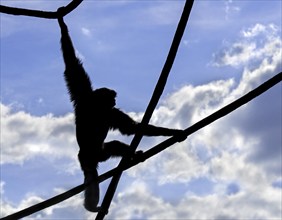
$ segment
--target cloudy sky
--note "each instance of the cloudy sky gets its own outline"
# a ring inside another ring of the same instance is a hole
[[[106,219],[273,219],[281,219],[282,204],[281,137],[281,83],[258,98],[226,117],[190,136],[185,142],[175,145],[153,158],[124,173],[122,177]],[[60,34],[57,22],[53,20],[1,14],[1,180],[0,185],[1,201],[0,218],[58,194],[82,183],[83,179],[77,159],[78,148],[75,138],[73,113],[63,78],[64,67],[59,44]],[[196,0],[164,93],[150,123],[162,126],[184,129],[246,93],[282,70],[281,11],[281,1],[271,0]],[[117,106],[139,121],[149,100],[166,57],[184,4],[182,0],[147,0],[85,0],[79,7],[65,18],[79,56],[91,78],[94,88],[108,87],[118,91]],[[31,219],[93,219],[97,215],[85,211],[83,207],[83,193],[52,207],[32,215]],[[2,0],[1,4],[5,5],[53,11],[71,1],[14,1]],[[145,150],[160,142],[164,138],[144,138],[139,148]],[[109,170],[119,162],[115,159],[100,165],[99,174]],[[131,138],[121,137],[118,132],[108,134],[107,140],[118,139],[129,143]],[[106,192],[108,181],[101,184],[101,197]]]

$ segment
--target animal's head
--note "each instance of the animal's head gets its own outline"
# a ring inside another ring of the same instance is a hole
[[[94,90],[92,94],[93,102],[95,102],[101,107],[109,108],[113,108],[116,104],[115,97],[116,99],[117,93],[115,91],[107,88],[101,88]]]

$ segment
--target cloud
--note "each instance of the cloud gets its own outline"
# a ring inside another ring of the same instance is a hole
[[[241,35],[246,38],[253,38],[260,35],[268,35],[265,37],[271,38],[275,37],[276,38],[279,31],[278,27],[273,24],[270,24],[267,26],[260,24],[255,24],[254,26],[247,29],[241,31]]]
[[[39,117],[31,115],[23,111],[13,112],[10,106],[1,105],[1,164],[11,163],[12,164],[22,164],[27,160],[38,156],[42,156],[48,158],[60,158],[64,157],[68,158],[72,158],[76,155],[75,151],[77,151],[73,120],[73,114],[68,114],[61,117],[56,117],[50,114]]]
[[[191,219],[279,219],[281,216],[281,209],[278,204],[281,204],[280,189],[268,187],[270,185],[264,185],[265,181],[256,183],[250,192],[244,188],[237,193],[225,194],[214,193],[206,196],[199,196],[187,193],[179,195],[179,201],[175,204],[163,199],[160,195],[156,195],[151,189],[149,185],[141,180],[134,180],[124,191],[118,192],[113,201],[107,218],[111,219]],[[91,219],[95,218],[96,214],[85,212],[82,206],[82,196],[79,195],[57,205],[30,216],[35,219],[50,218],[59,218],[63,212],[65,217],[79,219]],[[39,202],[43,200],[43,198],[30,194],[16,206],[6,201],[2,202],[2,211],[1,215],[5,216],[23,208]],[[253,177],[260,174],[258,172],[252,173],[254,170],[245,171]],[[65,190],[64,189],[53,189],[56,194]],[[264,187],[261,191],[256,191],[261,189],[257,185]]]
[[[280,210],[277,205],[281,200],[279,194],[279,190],[273,189],[265,190],[261,193],[257,193],[240,192],[236,194],[224,195],[213,194],[205,196],[200,196],[188,194],[180,195],[181,198],[177,204],[173,204],[157,195],[153,194],[149,185],[141,181],[134,181],[127,189],[117,195],[112,205],[108,218],[111,219],[190,219],[279,219],[281,216]],[[88,219],[92,219],[95,215],[91,215]]]
[[[19,211],[24,208],[28,207],[32,205],[43,201],[43,199],[37,196],[29,196],[29,197],[25,199],[22,201],[21,202],[18,207],[14,207],[11,203],[5,201],[1,201],[1,217],[4,217],[8,215],[16,212]],[[41,216],[40,214],[36,214],[35,219],[37,219]]]
[[[83,206],[82,207],[83,202],[83,198],[81,194],[60,203],[28,216],[28,218],[37,219],[53,218],[52,216],[58,216],[54,218],[59,218],[61,216],[67,216],[74,219],[83,219],[82,217],[85,213]],[[3,197],[1,197],[1,208],[0,217],[4,217],[17,212],[21,210],[41,202],[48,198],[46,198],[35,195],[32,193],[27,193],[25,197],[17,205],[7,200]],[[56,188],[52,190],[52,194],[57,194],[62,193],[66,191],[66,189]]]
[[[281,30],[277,26],[273,24],[265,25],[260,24],[256,24],[252,27],[247,29],[242,30],[240,38],[237,42],[231,44],[227,42],[224,42],[224,49],[218,52],[213,54],[213,60],[212,64],[215,66],[229,66],[236,67],[244,65],[251,66],[256,65],[264,60],[271,59],[272,56],[275,55],[281,59],[281,46],[282,48],[281,39]]]

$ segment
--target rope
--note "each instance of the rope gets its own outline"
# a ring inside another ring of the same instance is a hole
[[[168,77],[176,56],[182,37],[184,33],[193,4],[194,0],[186,0],[182,14],[175,33],[168,55],[165,64],[163,68],[156,86],[141,123],[141,132],[136,133],[130,145],[133,152],[136,150],[143,136],[142,131],[144,126],[149,123],[151,117],[156,107],[165,87]],[[119,181],[122,174],[122,171],[115,173],[108,187],[108,189],[104,197],[101,207],[101,211],[99,211],[96,217],[96,220],[103,220],[108,211],[110,205],[116,190]],[[129,157],[123,157],[118,166],[124,166],[124,164],[128,163]]]
[[[14,15],[22,15],[35,17],[51,19],[57,19],[59,16],[57,12],[44,11],[27,9],[20,8],[16,8],[7,6],[0,5],[0,12],[3,13]],[[63,16],[67,15],[69,13],[75,9],[83,0],[72,0],[66,7],[65,5],[65,10]]]
[[[222,108],[210,115],[191,126],[184,130],[185,135],[189,136],[190,135],[212,123],[217,120],[229,114],[250,101],[259,96],[277,84],[282,81],[282,71],[253,90],[245,95]],[[83,183],[80,185],[54,197],[32,206],[18,212],[2,218],[0,220],[10,220],[19,219],[27,216],[61,202],[83,191],[85,187]],[[172,137],[155,146],[150,149],[142,154],[142,157],[140,157],[123,166],[124,167],[119,166],[99,176],[99,182],[102,182],[109,178],[118,172],[124,171],[140,163],[145,161],[169,147],[178,142],[178,138]]]

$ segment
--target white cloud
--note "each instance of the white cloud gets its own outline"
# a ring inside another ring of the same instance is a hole
[[[270,24],[267,26],[260,24],[256,24],[252,27],[241,31],[241,35],[246,38],[253,38],[259,35],[267,35],[267,37],[270,37],[277,36],[277,35],[279,31],[278,27],[273,24]]]
[[[82,217],[85,213],[84,209],[82,205],[83,203],[83,199],[82,194],[80,194],[60,203],[28,216],[28,218],[37,219],[52,219],[54,215],[60,216],[62,212],[63,213],[70,218],[79,219],[83,219],[83,217]],[[1,197],[1,208],[0,217],[4,217],[10,215],[26,208],[44,201],[46,198],[41,197],[33,194],[34,193],[27,193],[25,197],[17,204],[12,203]],[[52,194],[57,194],[62,193],[66,191],[66,189],[60,189],[57,188],[53,189]]]
[[[63,157],[70,158],[75,158],[77,149],[76,145],[73,118],[72,113],[61,117],[56,117],[51,114],[39,117],[31,115],[23,111],[13,112],[11,107],[1,104],[1,164],[9,163],[16,164],[22,164],[27,160],[37,156],[41,156],[54,159]]]
[[[38,203],[43,201],[43,199],[39,197],[34,195],[31,195],[29,196],[20,202],[20,203],[17,208],[11,203],[7,201],[3,200],[3,198],[1,198],[1,214],[0,212],[1,217],[5,217],[6,216],[14,213],[30,206]],[[36,214],[37,217],[35,217],[36,219],[39,215],[40,217],[40,214]]]
[[[281,50],[282,46],[280,34],[281,32],[278,27],[272,24],[267,25],[257,24],[252,27],[241,31],[241,38],[237,42],[230,44],[226,42],[225,49],[217,53],[213,54],[213,65],[218,66],[229,66],[236,67],[244,65],[252,67],[253,65],[257,65],[257,62],[261,62],[262,60],[271,59],[272,55],[278,56],[281,60]]]
[[[249,190],[244,189],[235,194],[228,195],[215,193],[205,196],[201,196],[193,195],[188,193],[179,195],[179,202],[174,204],[162,198],[161,195],[156,195],[147,183],[139,180],[135,180],[123,191],[117,193],[111,205],[107,219],[143,219],[147,218],[152,219],[281,219],[281,207],[278,205],[282,202],[280,197],[281,189],[272,188],[268,185],[264,185],[265,182],[258,182]],[[82,194],[72,198],[52,207],[30,216],[35,219],[49,218],[56,218],[62,213],[69,218],[82,219],[93,219],[97,215],[85,211],[82,206]],[[5,216],[33,204],[43,201],[43,198],[30,194],[16,206],[6,201],[2,202],[2,210],[1,217]],[[255,170],[243,170],[253,177],[260,173],[251,174]],[[54,193],[61,193],[64,189],[53,189]],[[257,185],[264,187],[264,188],[257,187]]]
[[[133,182],[131,186],[128,189],[121,193],[118,193],[117,197],[112,206],[110,215],[107,217],[110,219],[114,218],[117,219],[142,219],[146,218],[155,219],[157,216],[157,219],[176,219],[177,215],[173,210],[171,205],[160,198],[154,196],[150,191],[146,183],[142,182]],[[121,209],[122,205],[126,209]]]
[[[118,194],[111,207],[108,219],[143,219],[147,218],[152,219],[279,219],[281,216],[281,209],[277,208],[281,199],[279,195],[279,190],[273,189],[265,190],[261,193],[255,192],[250,193],[246,192],[241,192],[235,195],[222,195],[214,194],[202,197],[195,195],[188,194],[184,195],[180,195],[181,199],[177,204],[173,204],[152,193],[149,186],[145,183],[136,181],[124,191]],[[91,219],[93,215],[88,218]]]

